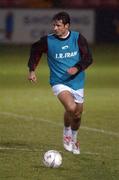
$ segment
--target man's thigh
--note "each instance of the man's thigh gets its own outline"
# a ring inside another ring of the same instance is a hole
[[[67,91],[61,91],[63,92],[59,93],[58,98],[65,108],[67,110],[71,108],[69,107],[76,106],[76,104],[72,95],[71,92]]]

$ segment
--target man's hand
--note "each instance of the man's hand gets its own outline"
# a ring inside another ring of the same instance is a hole
[[[37,79],[34,71],[30,71],[32,72],[29,72],[28,79],[30,81],[35,83]]]
[[[75,75],[78,71],[79,70],[75,67],[72,67],[68,69],[67,72],[71,75]]]

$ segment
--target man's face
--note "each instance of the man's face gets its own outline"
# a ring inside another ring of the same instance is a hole
[[[56,20],[58,21],[53,21],[53,30],[56,35],[61,38],[65,36],[65,34],[66,36],[69,28],[69,24],[63,24],[62,20]]]

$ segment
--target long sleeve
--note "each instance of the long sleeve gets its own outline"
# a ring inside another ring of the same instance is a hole
[[[32,44],[30,53],[30,57],[28,63],[29,71],[34,71],[36,68],[38,64],[43,53],[47,53],[47,36],[42,37],[39,41],[38,41],[33,44]]]
[[[93,60],[91,52],[88,46],[87,40],[83,37],[84,36],[80,34],[78,40],[79,50],[81,54],[81,60],[74,66],[77,67],[79,70],[79,72],[84,71],[88,66],[92,64]]]

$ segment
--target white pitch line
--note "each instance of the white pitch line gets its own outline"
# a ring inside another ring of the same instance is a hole
[[[119,133],[110,131],[107,131],[103,129],[92,128],[90,127],[82,126],[81,128],[85,130],[91,131],[99,133],[107,134],[107,135],[119,137]]]
[[[5,146],[7,147],[3,146],[3,148],[1,145],[0,150],[10,150],[23,151],[36,151],[34,148],[34,150],[27,148],[23,148],[13,147],[9,147]]]
[[[84,152],[81,151],[81,154],[94,155],[99,155],[99,153],[93,152],[88,152],[90,151]]]
[[[12,117],[21,119],[28,120],[28,121],[31,120],[37,120],[42,122],[46,122],[53,125],[58,126],[62,126],[62,124],[61,123],[57,123],[50,121],[49,120],[37,117],[28,116],[24,115],[14,114],[16,113],[4,112],[0,112],[1,115],[8,116],[12,116]],[[81,126],[81,129],[89,131],[91,131],[104,134],[112,136],[119,137],[119,133],[105,130],[103,129],[93,128],[85,126]]]
[[[10,151],[20,151],[33,152],[38,152],[42,150],[40,149],[33,148],[35,149],[26,148],[14,147],[7,147],[3,146],[3,148],[1,145],[0,150],[2,150],[7,151],[5,150]],[[87,151],[89,152],[82,151],[81,154],[94,155],[99,155],[99,153],[93,152],[91,152]],[[62,152],[61,151],[61,153],[62,153]]]
[[[1,115],[9,116],[13,116],[11,117],[22,119],[27,121],[31,120],[35,120],[43,122],[48,122],[46,123],[52,124],[57,126],[61,126],[62,124],[61,123],[57,123],[50,121],[46,119],[44,119],[40,117],[35,117],[23,115],[13,113],[7,112],[0,112]]]

